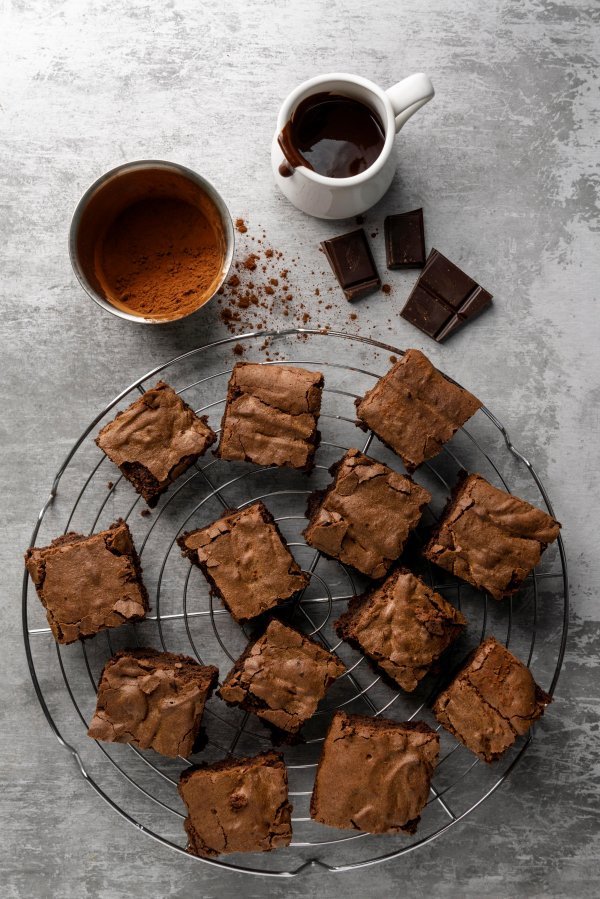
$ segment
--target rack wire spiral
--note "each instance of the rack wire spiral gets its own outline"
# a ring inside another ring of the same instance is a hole
[[[565,552],[560,536],[516,598],[498,604],[419,559],[418,544],[427,531],[417,532],[409,561],[429,583],[464,611],[469,623],[466,636],[445,656],[444,670],[428,676],[412,695],[393,688],[369,667],[363,657],[336,637],[332,625],[350,597],[361,592],[367,582],[341,564],[324,559],[302,540],[307,495],[328,483],[327,468],[353,445],[398,469],[399,461],[371,434],[366,435],[355,426],[354,402],[389,366],[388,355],[402,356],[402,350],[378,341],[341,332],[296,328],[283,331],[249,333],[201,346],[152,370],[119,394],[92,422],[74,445],[57,474],[34,529],[30,545],[43,545],[64,530],[94,533],[121,516],[128,521],[139,551],[152,608],[146,621],[103,632],[90,640],[68,646],[55,645],[34,590],[24,574],[22,604],[25,647],[34,688],[47,720],[62,747],[71,754],[80,774],[115,811],[144,833],[179,853],[185,853],[184,809],[176,790],[179,772],[191,762],[255,753],[270,746],[270,734],[255,717],[210,699],[204,717],[208,745],[189,760],[171,760],[126,745],[98,743],[85,736],[102,667],[112,653],[125,646],[144,645],[189,654],[206,664],[218,664],[222,680],[253,632],[240,628],[212,597],[199,571],[182,559],[175,540],[182,531],[205,525],[229,508],[241,508],[260,498],[269,506],[300,565],[310,576],[310,584],[288,613],[288,620],[338,653],[347,667],[305,729],[303,743],[283,748],[289,773],[294,835],[290,848],[271,853],[195,861],[270,877],[293,877],[312,864],[334,873],[380,863],[408,853],[441,836],[489,798],[523,756],[533,736],[520,739],[501,761],[486,767],[437,725],[428,707],[443,679],[464,654],[491,632],[530,666],[538,683],[553,694],[564,656],[568,617],[568,582]],[[313,475],[204,458],[179,479],[152,514],[92,441],[98,429],[161,376],[218,430],[231,368],[231,345],[238,342],[252,354],[267,339],[279,353],[276,362],[318,369],[326,375],[321,421],[322,441]],[[320,747],[333,711],[338,708],[401,720],[422,719],[441,732],[440,760],[417,835],[388,837],[333,830],[311,821],[308,806]],[[546,490],[529,461],[516,449],[504,427],[485,406],[436,458],[419,469],[414,477],[434,494],[423,524],[431,526],[442,507],[460,468],[477,471],[499,486],[553,512]]]

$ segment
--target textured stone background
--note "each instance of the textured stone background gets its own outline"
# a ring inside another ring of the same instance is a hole
[[[0,5],[0,268],[3,410],[0,422],[2,621],[0,729],[0,890],[1,896],[69,899],[130,897],[253,896],[596,896],[600,893],[598,813],[600,757],[597,665],[600,623],[598,555],[598,447],[600,394],[598,340],[598,81],[600,10],[596,0],[563,3],[546,0],[399,0],[314,0],[253,3],[134,0],[122,4],[81,0],[5,1]],[[93,413],[130,380],[161,361],[225,332],[213,306],[181,326],[153,329],[127,325],[88,302],[71,273],[66,247],[69,218],[82,191],[103,171],[127,159],[146,157],[174,159],[203,172],[221,189],[234,215],[243,216],[287,254],[306,253],[306,298],[329,277],[313,276],[319,240],[337,227],[297,215],[272,187],[267,153],[278,104],[294,85],[315,73],[335,69],[358,72],[386,85],[416,70],[430,73],[438,97],[407,126],[398,142],[399,172],[389,196],[368,217],[379,225],[387,212],[424,205],[429,246],[438,246],[495,293],[495,308],[444,348],[434,347],[396,316],[412,277],[397,276],[390,299],[380,295],[360,304],[357,321],[349,322],[346,301],[336,297],[327,323],[426,349],[443,368],[483,397],[539,467],[564,526],[573,587],[570,641],[555,701],[522,765],[493,798],[441,841],[388,866],[333,878],[310,872],[284,885],[248,879],[197,865],[153,843],[120,820],[85,787],[46,725],[29,684],[20,631],[21,554],[54,471]]]

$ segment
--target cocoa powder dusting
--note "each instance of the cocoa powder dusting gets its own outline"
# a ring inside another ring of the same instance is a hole
[[[220,274],[223,261],[223,243],[216,226],[200,209],[179,198],[152,197],[134,203],[123,210],[109,226],[95,253],[95,266],[98,279],[111,302],[119,308],[139,316],[161,318],[179,318],[197,309],[211,294]]]

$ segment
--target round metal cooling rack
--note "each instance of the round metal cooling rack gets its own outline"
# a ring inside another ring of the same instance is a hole
[[[124,745],[99,743],[86,737],[101,669],[112,653],[125,646],[144,645],[192,655],[205,664],[219,664],[221,680],[244,648],[251,631],[242,631],[212,597],[199,571],[182,558],[175,541],[180,532],[209,523],[227,508],[240,508],[260,498],[269,506],[301,567],[311,575],[309,587],[287,612],[288,620],[338,653],[348,667],[306,727],[302,744],[283,747],[289,774],[294,836],[291,847],[270,853],[196,861],[257,875],[291,878],[313,864],[335,873],[383,862],[411,852],[445,833],[475,809],[499,787],[524,754],[533,736],[518,741],[502,760],[490,766],[481,763],[437,725],[429,709],[431,699],[465,653],[492,632],[531,667],[537,681],[551,694],[556,686],[564,654],[568,614],[568,586],[565,553],[560,536],[517,597],[499,604],[423,562],[418,551],[420,531],[409,550],[409,563],[466,615],[469,624],[465,638],[446,655],[445,675],[429,675],[412,695],[392,688],[373,671],[360,655],[337,638],[331,624],[344,609],[347,599],[363,590],[367,582],[340,564],[323,559],[302,540],[307,494],[328,483],[327,468],[353,445],[397,468],[400,462],[370,434],[366,435],[355,426],[354,402],[389,366],[388,355],[400,356],[404,351],[374,340],[332,331],[292,329],[278,332],[254,332],[202,346],[152,370],[119,394],[92,422],[72,448],[56,476],[32,534],[31,545],[43,545],[65,530],[94,533],[121,516],[130,524],[142,561],[152,609],[146,621],[103,632],[91,640],[67,646],[55,644],[36,596],[25,573],[23,585],[23,624],[26,652],[35,691],[45,715],[61,746],[71,754],[80,774],[115,811],[147,835],[178,852],[185,853],[184,809],[176,790],[179,774],[189,763],[255,753],[271,745],[269,735],[257,718],[211,698],[204,715],[207,745],[189,760],[171,760]],[[326,375],[316,470],[309,476],[286,469],[263,468],[206,457],[179,479],[152,513],[93,443],[98,429],[161,376],[218,430],[231,368],[231,344],[241,344],[250,356],[267,339],[278,362],[318,369]],[[440,731],[440,760],[417,835],[392,837],[333,830],[310,820],[309,801],[320,747],[333,711],[341,707],[364,714],[385,715],[400,720],[422,719]],[[460,468],[479,472],[494,483],[552,511],[550,500],[531,463],[516,449],[502,424],[483,407],[434,460],[418,469],[415,477],[434,494],[424,522],[430,526],[443,506]]]

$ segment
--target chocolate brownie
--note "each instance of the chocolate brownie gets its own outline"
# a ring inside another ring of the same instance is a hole
[[[213,591],[222,601],[236,621],[245,622],[292,598],[309,584],[309,576],[303,573],[291,554],[271,514],[262,502],[258,501],[243,509],[224,516],[206,527],[183,534],[177,541],[184,555],[202,570]]]
[[[433,707],[437,720],[452,734],[480,758],[488,763],[496,760],[514,743],[518,736],[524,735],[535,721],[542,716],[551,699],[535,682],[529,669],[507,649],[492,637],[484,641],[471,655],[466,664],[448,687],[438,697]]]
[[[296,734],[307,720],[313,715],[331,683],[345,671],[345,666],[335,655],[304,635],[276,620],[272,620],[261,637],[249,645],[237,662],[218,691],[218,695],[227,703],[252,712],[268,723],[288,733]]]
[[[155,387],[146,391],[138,400],[121,412],[99,432],[95,442],[142,496],[151,508],[157,504],[159,496],[215,442],[216,434],[208,425],[206,416],[200,417],[187,405],[169,385],[160,380]]]
[[[221,854],[237,852],[262,852],[289,845],[292,836],[291,817],[292,807],[288,801],[288,786],[287,771],[281,755],[271,751],[249,758],[229,758],[211,765],[201,765],[187,769],[181,774],[178,790],[189,812],[184,824],[188,837],[188,852],[201,857],[215,857]]]
[[[131,744],[141,749],[150,749],[169,757],[186,757],[191,754],[199,731],[205,704],[217,681],[218,669],[213,666],[204,666],[187,656],[147,649],[121,651],[107,662],[103,670],[98,689],[96,710],[87,732],[90,737],[102,741]]]
[[[310,809],[311,817],[324,824],[338,828],[360,830],[372,833],[414,833],[429,794],[431,780],[439,756],[439,736],[423,722],[401,723],[387,719],[345,714],[340,711],[335,714],[325,740],[317,771]]]
[[[106,530],[90,536],[70,532],[52,541],[48,547],[30,547],[25,554],[25,563],[47,615],[49,625],[57,642],[65,644],[93,635],[106,628],[117,627],[127,622],[143,620],[148,609],[148,595],[142,580],[142,570],[129,528],[123,520],[119,520]]]
[[[547,514],[523,500],[493,486],[479,475],[463,472],[438,524],[423,551],[426,558],[478,588],[486,590],[497,600],[514,594],[540,560],[542,552],[559,536],[560,524]]]
[[[314,465],[314,457],[320,438],[318,424],[324,380],[323,374],[292,366],[268,365],[242,362],[235,365],[229,383],[220,441],[216,455],[227,460],[244,460],[267,466],[286,466],[310,472]]]
[[[466,620],[461,613],[407,569],[399,568],[392,572],[383,583],[373,588],[363,595],[350,600],[347,611],[335,622],[334,627],[338,635],[359,649],[387,675],[408,692],[413,691],[434,663],[465,628]]]
[[[351,449],[329,470],[335,479],[326,491],[312,494],[307,509],[308,525],[303,534],[307,543],[325,554],[353,567],[372,578],[381,578],[402,552],[410,531],[418,524],[423,508],[431,498],[427,490],[385,465],[366,456],[356,449]]]
[[[401,458],[408,472],[413,472],[419,465],[437,455],[445,444],[482,405],[478,399],[464,389],[446,379],[433,365],[423,353],[415,349],[409,349],[362,399],[356,401],[358,419],[372,431]]]

